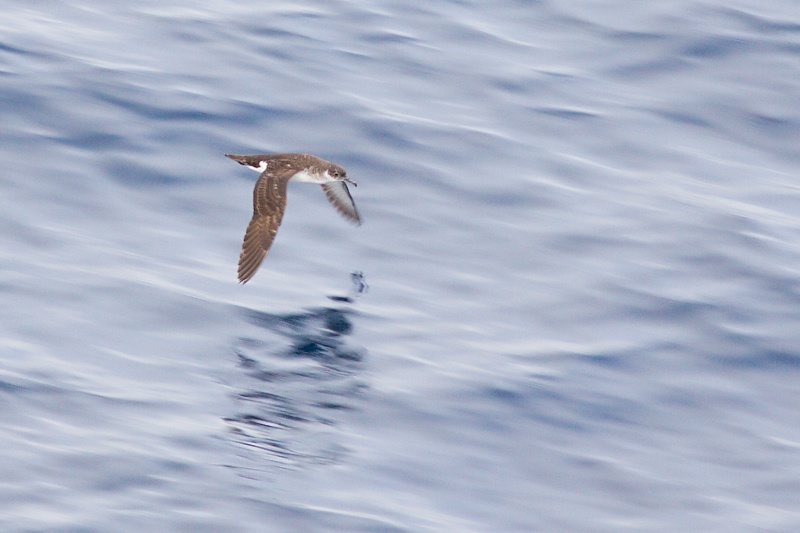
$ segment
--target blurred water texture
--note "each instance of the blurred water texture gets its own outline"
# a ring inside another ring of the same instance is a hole
[[[212,531],[797,531],[800,526],[800,327],[800,183],[800,12],[795,1],[533,2],[156,2],[6,1],[0,21],[0,296],[0,529],[7,532]],[[356,230],[338,218],[316,186],[291,185],[289,205],[275,243],[259,273],[246,287],[236,284],[236,266],[256,175],[222,157],[222,153],[308,152],[342,165],[360,186],[352,191],[365,223]]]

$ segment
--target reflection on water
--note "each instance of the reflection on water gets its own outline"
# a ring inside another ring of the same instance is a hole
[[[257,452],[261,467],[264,456],[283,466],[336,463],[347,451],[338,441],[335,429],[340,413],[356,408],[358,399],[366,385],[360,377],[365,350],[352,342],[354,311],[349,307],[368,289],[362,273],[352,273],[353,288],[351,296],[329,296],[335,305],[289,314],[272,314],[252,309],[242,309],[247,320],[260,328],[258,336],[237,339],[233,346],[242,371],[235,395],[238,413],[225,419],[235,442]]]

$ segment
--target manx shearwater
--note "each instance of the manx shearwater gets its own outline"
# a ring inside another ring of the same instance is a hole
[[[245,283],[253,277],[267,253],[275,237],[287,203],[287,185],[289,181],[306,182],[320,184],[326,196],[336,210],[343,216],[357,225],[361,225],[361,219],[348,189],[346,183],[357,184],[347,178],[345,170],[339,166],[312,155],[293,153],[292,154],[226,155],[226,157],[261,173],[254,188],[253,199],[253,216],[247,228],[244,238],[238,266],[238,278],[241,283]]]

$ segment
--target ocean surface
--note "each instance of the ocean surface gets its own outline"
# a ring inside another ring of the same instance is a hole
[[[0,22],[0,532],[206,532],[800,532],[800,10],[795,0],[540,1],[235,1],[7,0]],[[357,229],[338,216],[317,186],[292,183],[284,222],[260,272],[246,285],[237,284],[237,261],[257,174],[223,157],[224,153],[307,152],[342,165],[359,187],[350,189],[365,223]]]

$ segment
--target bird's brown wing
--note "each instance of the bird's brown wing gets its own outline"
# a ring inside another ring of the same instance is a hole
[[[353,200],[346,185],[343,181],[334,181],[320,185],[329,201],[340,214],[357,225],[361,225],[361,220]]]
[[[238,278],[241,283],[245,283],[253,277],[267,253],[274,239],[281,221],[286,205],[288,176],[283,173],[276,174],[266,170],[259,178],[255,186],[253,197],[253,216],[247,228],[244,238],[238,266]]]

